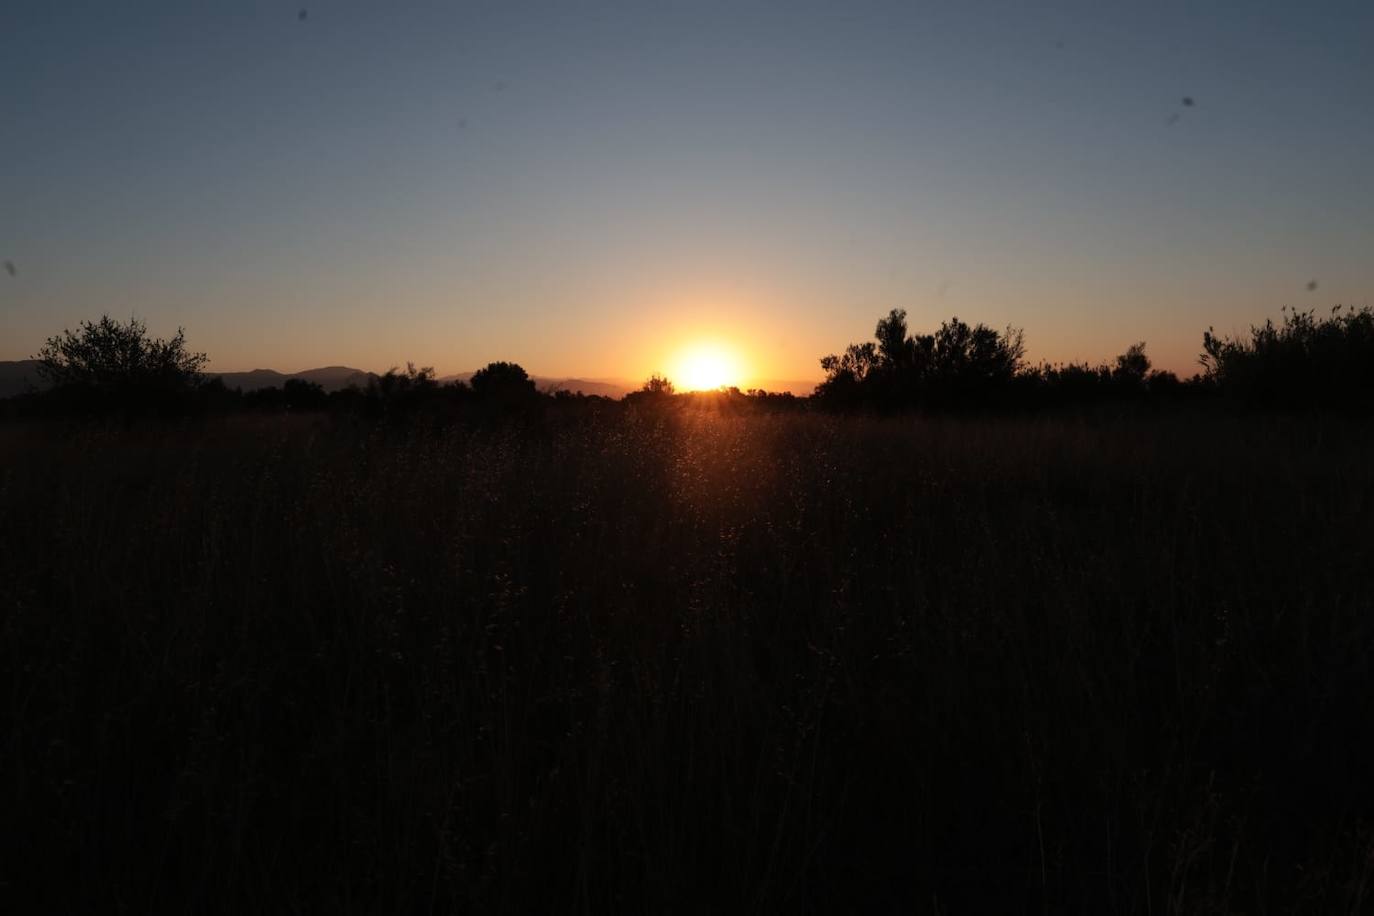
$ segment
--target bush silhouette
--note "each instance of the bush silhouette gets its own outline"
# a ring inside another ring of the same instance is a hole
[[[1142,388],[1151,368],[1151,361],[1145,353],[1145,342],[1139,342],[1132,345],[1122,354],[1116,358],[1116,364],[1112,371],[1112,378],[1124,387],[1135,388]]]
[[[538,396],[535,384],[522,367],[515,363],[502,361],[491,363],[474,374],[470,381],[471,388],[475,396],[481,400],[509,405],[534,402]]]
[[[368,391],[371,395],[382,400],[392,400],[433,390],[438,387],[435,376],[435,370],[431,367],[417,367],[412,363],[407,363],[406,371],[402,372],[393,367],[381,376],[369,380]]]
[[[850,345],[842,354],[825,356],[820,362],[828,377],[816,390],[820,398],[843,404],[864,403],[887,407],[985,403],[1004,395],[1021,366],[1024,353],[1023,332],[1010,327],[1001,333],[980,323],[972,327],[954,316],[931,335],[909,335],[905,310],[894,309],[875,326],[875,342]]]
[[[255,390],[243,395],[244,406],[249,408],[301,410],[321,410],[329,405],[329,396],[319,384],[303,379],[292,378],[285,381],[281,387],[274,386]]]
[[[658,372],[650,375],[638,390],[626,394],[622,400],[627,404],[645,404],[664,403],[670,401],[676,392],[675,386],[670,379]]]
[[[1250,403],[1289,407],[1342,407],[1369,410],[1374,392],[1374,312],[1368,307],[1348,310],[1337,304],[1328,315],[1318,319],[1313,311],[1302,312],[1285,308],[1280,326],[1268,319],[1263,326],[1252,326],[1249,340],[1218,337],[1211,328],[1204,335],[1201,362],[1205,379],[1224,393]]]
[[[181,327],[171,339],[150,338],[145,323],[134,317],[124,324],[104,315],[96,322],[83,321],[75,332],[69,329],[47,340],[36,357],[41,363],[38,371],[52,385],[52,396],[64,405],[89,408],[162,409],[185,406],[204,380],[202,370],[207,360],[205,354],[189,351]]]
[[[675,387],[671,380],[665,376],[655,372],[648,378],[640,389],[641,393],[652,395],[667,396],[675,393]]]
[[[881,409],[960,409],[971,408],[1026,409],[1178,398],[1204,394],[1210,387],[1199,377],[1184,383],[1171,372],[1154,371],[1143,341],[1131,344],[1109,364],[1070,363],[1027,366],[1024,362],[1024,333],[1011,326],[1000,332],[981,323],[971,325],[954,316],[929,335],[909,334],[905,311],[895,308],[877,323],[873,341],[849,345],[843,353],[826,356],[820,362],[828,377],[816,388],[815,401],[833,408],[875,407]]]
[[[417,367],[412,363],[407,363],[406,369],[401,371],[393,367],[382,375],[370,378],[367,387],[356,401],[365,413],[395,419],[399,419],[412,414],[417,410],[435,403],[452,390],[449,386],[440,386],[433,367]],[[341,405],[347,404],[346,399],[338,399]]]

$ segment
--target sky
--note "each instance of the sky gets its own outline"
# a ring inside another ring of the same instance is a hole
[[[1063,3],[903,2],[480,3],[240,2],[8,2],[0,38],[0,257],[15,268],[0,274],[0,360],[30,357],[50,334],[103,314],[141,317],[162,336],[181,326],[217,370],[347,365],[376,371],[411,361],[449,374],[507,358],[540,375],[639,379],[705,347],[731,355],[741,379],[820,379],[819,357],[869,337],[889,308],[906,308],[913,330],[931,330],[948,317],[1024,328],[1031,361],[1106,360],[1140,339],[1158,366],[1192,374],[1204,329],[1238,333],[1289,306],[1368,305],[1374,286],[1374,10],[1372,2]]]

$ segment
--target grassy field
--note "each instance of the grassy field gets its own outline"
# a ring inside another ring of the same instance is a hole
[[[1374,430],[1331,420],[1175,415],[1109,419],[900,419],[569,409],[537,422],[386,429],[322,417],[244,416],[177,427],[19,426],[0,427],[0,852],[0,908],[50,912],[571,913],[839,912],[1360,913],[1374,904]]]

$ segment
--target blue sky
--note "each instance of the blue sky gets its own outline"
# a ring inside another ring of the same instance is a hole
[[[411,360],[450,372],[511,358],[542,374],[637,377],[668,363],[679,348],[709,338],[735,349],[758,378],[816,378],[818,357],[868,335],[887,308],[906,307],[918,329],[950,316],[1025,327],[1032,359],[1104,359],[1142,338],[1159,365],[1191,373],[1203,329],[1239,331],[1289,305],[1367,304],[1374,282],[1374,3],[1050,4],[986,3],[369,4],[307,1],[292,3],[10,3],[0,44],[0,256],[17,270],[0,276],[0,359],[28,357],[48,334],[104,312],[139,315],[164,334],[181,325],[222,370],[345,363],[374,370]]]

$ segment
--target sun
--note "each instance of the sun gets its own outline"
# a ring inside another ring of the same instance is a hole
[[[711,390],[726,386],[738,385],[740,376],[738,361],[728,349],[715,344],[698,344],[684,350],[679,356],[671,377],[680,389],[691,391]]]

